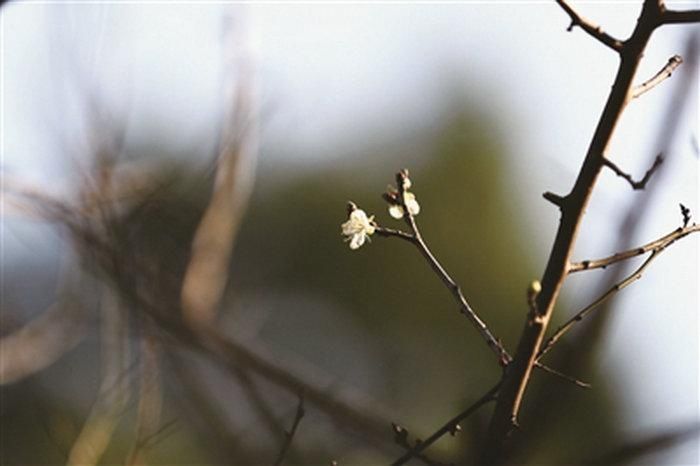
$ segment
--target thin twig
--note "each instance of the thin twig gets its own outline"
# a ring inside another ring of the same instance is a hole
[[[398,199],[403,209],[404,215],[404,220],[410,228],[411,233],[377,226],[374,231],[384,237],[398,237],[414,244],[433,270],[453,295],[460,307],[460,311],[474,326],[486,342],[489,347],[497,356],[502,367],[506,366],[512,358],[499,340],[495,338],[485,323],[475,312],[466,299],[459,286],[434,256],[423,239],[414,217],[406,204],[405,195],[405,186],[408,179],[408,172],[404,170],[396,174],[398,194]]]
[[[614,171],[616,175],[626,180],[631,186],[633,190],[643,190],[653,174],[663,162],[663,158],[661,154],[658,154],[655,159],[651,167],[647,171],[641,180],[637,181],[634,180],[631,175],[625,172],[621,169],[613,162],[607,158],[604,159],[604,165]]]
[[[683,61],[681,55],[673,55],[668,61],[664,67],[660,70],[651,78],[632,90],[631,98],[637,98],[652,89],[671,76],[674,71],[680,66]]]
[[[660,253],[662,249],[654,250],[650,256],[636,270],[621,281],[615,284],[595,300],[578,312],[565,323],[557,329],[554,333],[542,346],[537,356],[538,359],[548,352],[558,340],[562,337],[578,322],[584,318],[601,304],[615,294],[641,278],[643,272]]]
[[[290,430],[285,432],[285,439],[282,446],[274,465],[277,466],[281,465],[285,457],[295,435],[299,425],[301,421],[305,414],[304,405],[304,400],[303,395],[300,395],[294,419]]]
[[[604,32],[600,26],[594,24],[577,13],[575,9],[565,0],[555,0],[569,16],[571,20],[571,22],[567,30],[570,31],[576,26],[578,26],[591,36],[607,46],[618,52],[622,51],[623,42]]]
[[[613,264],[642,255],[651,251],[663,249],[669,246],[678,240],[693,233],[700,231],[700,225],[694,223],[693,225],[676,229],[664,236],[641,246],[617,253],[607,257],[599,259],[582,261],[571,264],[569,269],[569,273],[573,273],[601,268],[605,268]]]
[[[412,450],[414,446],[419,445],[422,441],[416,438],[414,445],[412,446],[409,441],[409,431],[403,427],[392,422],[392,428],[394,432],[394,437],[395,443],[407,450]],[[414,457],[429,466],[444,466],[443,464],[433,460],[424,454],[418,453],[414,455]]]
[[[541,363],[542,362],[537,361],[534,366],[546,372],[556,376],[574,384],[579,387],[589,389],[587,388],[591,388],[591,384],[582,381],[574,377],[570,376],[548,366]]]
[[[406,463],[415,456],[420,454],[439,439],[446,434],[456,430],[459,423],[475,412],[484,405],[496,399],[496,396],[502,384],[499,382],[484,395],[463,411],[451,419],[429,437],[425,440],[419,443],[414,447],[398,459],[392,463],[392,466],[399,466]]]

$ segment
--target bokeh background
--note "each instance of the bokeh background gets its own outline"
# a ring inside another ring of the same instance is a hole
[[[2,6],[2,174],[5,187],[30,186],[71,200],[88,181],[96,157],[94,134],[119,143],[117,162],[150,173],[153,189],[127,207],[117,220],[128,240],[120,246],[153,264],[163,301],[174,299],[193,235],[211,190],[214,162],[229,100],[225,91],[239,71],[228,55],[232,35],[253,58],[257,68],[259,152],[252,193],[236,244],[218,325],[227,335],[306,381],[386,420],[386,436],[357,428],[308,404],[286,462],[301,464],[384,464],[401,455],[388,422],[404,425],[414,436],[425,437],[497,382],[499,370],[486,346],[457,311],[451,297],[414,249],[397,240],[377,238],[358,251],[350,251],[339,234],[347,200],[353,200],[382,224],[396,227],[380,197],[397,170],[408,166],[422,210],[417,220],[434,253],[462,286],[466,296],[508,348],[514,348],[526,313],[525,289],[542,272],[558,220],[558,211],[540,197],[545,190],[565,194],[572,185],[618,65],[615,55],[579,30],[567,33],[568,18],[554,2],[524,1],[446,4],[246,4],[10,2]],[[638,283],[618,294],[598,318],[569,335],[547,362],[594,385],[585,391],[551,375],[538,373],[526,399],[516,461],[531,464],[576,464],[643,436],[692,427],[698,420],[698,241],[691,237],[668,249]],[[130,336],[110,347],[101,336],[100,291],[110,281],[73,252],[70,235],[58,224],[28,216],[2,195],[2,335],[9,336],[53,305],[65,288],[85,307],[86,336],[48,368],[2,386],[2,464],[64,464],[104,382],[105,355],[122,355],[125,379],[137,381],[139,323],[130,323]],[[628,107],[614,141],[610,157],[638,177],[660,151],[667,159],[645,192],[634,191],[613,173],[603,172],[587,214],[574,257],[597,257],[659,237],[681,224],[678,202],[698,211],[698,48],[692,49],[693,27],[666,27],[654,35],[640,68],[640,80],[653,75],[675,52],[687,59],[672,78]],[[145,461],[155,464],[272,464],[295,414],[297,396],[254,373],[227,371],[200,355],[181,350],[176,358],[162,357],[162,426],[144,451]],[[559,322],[592,300],[617,270],[591,272],[568,280],[556,314]],[[579,9],[615,35],[625,38],[635,23],[639,2],[585,2]],[[133,445],[138,397],[133,392],[114,416],[119,419],[100,464],[123,463]],[[445,438],[430,449],[430,457],[451,462],[477,451],[489,408],[468,420],[461,435]],[[634,460],[634,464],[698,464],[699,448],[696,435]],[[673,8],[698,8],[698,2],[675,2]]]

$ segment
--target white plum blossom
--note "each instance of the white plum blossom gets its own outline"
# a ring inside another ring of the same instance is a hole
[[[420,211],[420,206],[418,203],[414,194],[409,192],[404,192],[404,200],[410,214],[416,216]],[[393,218],[397,219],[401,219],[404,214],[404,210],[402,206],[398,204],[393,204],[389,206],[389,213]]]
[[[366,240],[370,240],[369,236],[375,233],[374,216],[368,217],[364,211],[351,203],[349,217],[347,221],[341,225],[343,235],[346,236],[346,241],[349,241],[350,249],[355,250],[362,246]]]

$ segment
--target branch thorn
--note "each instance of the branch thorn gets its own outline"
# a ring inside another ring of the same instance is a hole
[[[687,227],[688,223],[689,223],[691,218],[690,209],[681,203],[679,204],[681,212],[681,213],[683,217],[683,228]]]

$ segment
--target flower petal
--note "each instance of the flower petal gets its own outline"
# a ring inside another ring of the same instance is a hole
[[[362,246],[364,244],[365,240],[365,235],[362,233],[358,233],[353,236],[350,242],[350,249],[355,250]]]
[[[390,216],[396,219],[400,219],[403,217],[404,211],[402,207],[399,205],[395,204],[389,206],[389,212]]]

